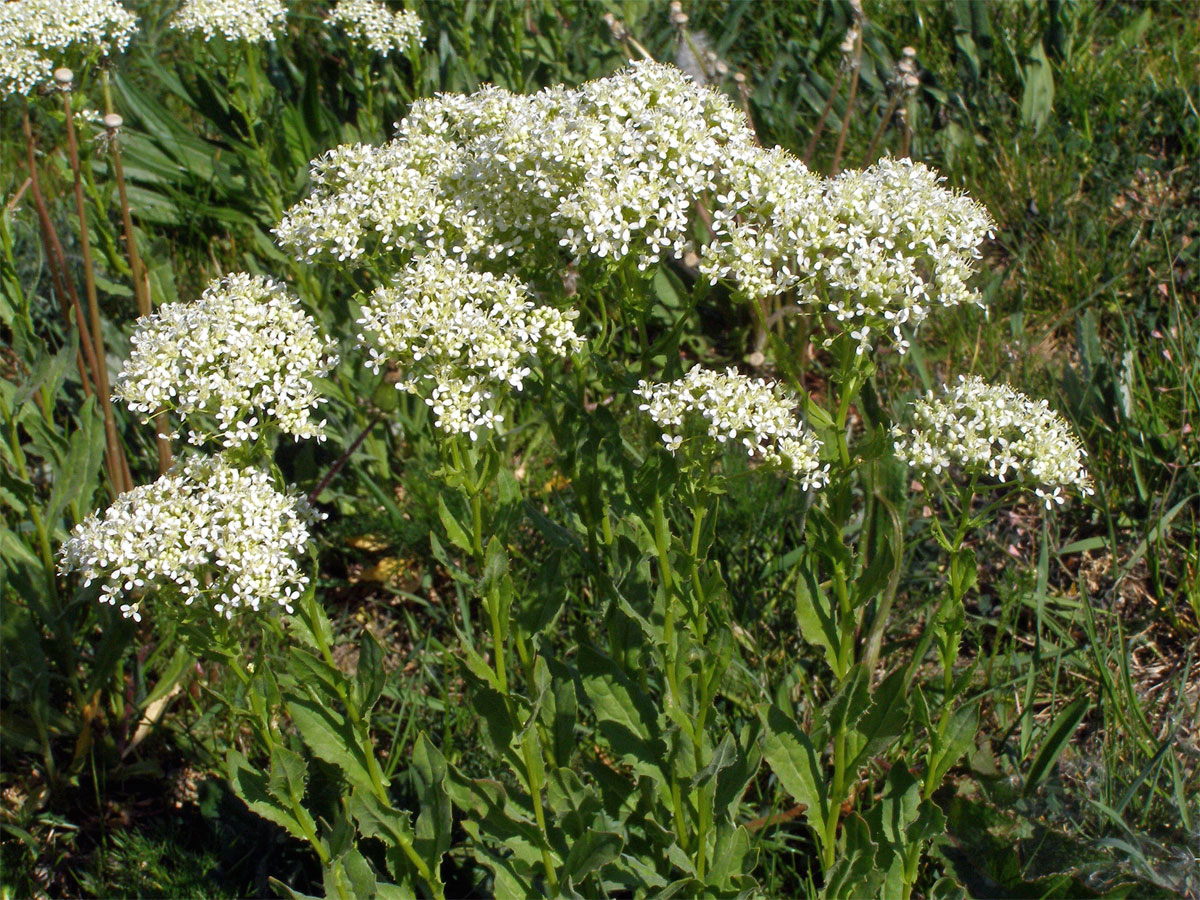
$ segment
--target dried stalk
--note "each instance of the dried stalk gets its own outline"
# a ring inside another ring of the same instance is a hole
[[[121,116],[110,112],[104,119],[121,209],[125,243],[133,281],[139,316],[148,317],[152,312],[148,275],[142,262],[138,248],[128,198],[118,138],[119,129],[123,123]],[[172,463],[172,451],[170,441],[166,436],[168,426],[164,413],[159,413],[152,418],[158,457],[159,474],[166,474]]]
[[[802,160],[807,167],[810,163],[818,141],[824,129],[825,123],[839,89],[844,72],[843,68],[839,66],[834,82],[824,107],[820,115],[815,129],[806,147]]]
[[[114,488],[119,492],[132,491],[133,484],[127,461],[121,447],[111,403],[111,390],[107,370],[107,361],[94,276],[89,233],[71,99],[73,75],[70,69],[60,68],[53,74],[63,94],[68,154],[73,173],[76,209],[80,225],[80,238],[89,315],[91,321],[92,341],[98,363],[93,374],[104,417],[107,441],[109,470]]]
[[[831,178],[839,173],[841,160],[857,90],[861,66],[862,52],[862,28],[861,22],[856,30],[854,46],[854,52],[849,93],[834,154],[830,172]]]
[[[55,231],[41,190],[37,172],[35,144],[27,108],[24,113],[22,123],[27,146],[27,159],[30,172],[30,187],[38,217],[41,234],[54,287],[58,295],[67,330],[72,328],[72,313],[77,317],[74,326],[80,338],[80,348],[77,352],[77,364],[85,396],[94,395],[94,389],[89,370],[95,371],[96,359],[78,296],[73,283],[67,275],[64,251]]]

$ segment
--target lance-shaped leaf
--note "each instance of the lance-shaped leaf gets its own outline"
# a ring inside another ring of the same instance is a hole
[[[797,727],[793,719],[777,707],[771,706],[767,712],[766,721],[767,727],[764,745],[764,756],[786,792],[806,807],[805,814],[811,826],[819,831],[826,821],[828,803],[825,784],[826,778],[819,758],[808,736]]]

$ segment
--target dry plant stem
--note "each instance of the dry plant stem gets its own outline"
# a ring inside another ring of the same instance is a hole
[[[892,98],[877,128],[872,137],[862,161],[862,168],[868,166],[873,159],[878,142],[887,128],[891,118],[895,112],[901,95],[897,92]]]
[[[97,362],[93,375],[103,411],[108,442],[110,476],[118,493],[132,490],[133,484],[117,433],[111,402],[111,390],[107,372],[107,359],[104,345],[95,283],[82,181],[71,101],[70,88],[63,90],[63,95],[68,153],[74,177],[76,208],[80,224],[80,237],[89,314],[91,320],[92,340]]]
[[[861,66],[863,34],[860,26],[855,42],[854,60],[849,93],[833,158],[830,176],[836,176],[840,170],[840,164],[855,99]]]
[[[912,131],[905,108],[900,108],[900,116],[902,125],[901,140],[897,156],[902,159],[909,158],[912,135]]]
[[[334,463],[326,474],[308,496],[307,500],[309,504],[315,504],[320,495],[328,486],[345,465],[353,454],[368,436],[383,415],[382,411],[377,411],[372,416],[362,431]]]
[[[810,163],[818,141],[824,129],[825,123],[839,90],[843,74],[843,69],[839,66],[833,86],[819,117],[815,128],[803,155],[802,160],[806,166]]]
[[[66,327],[71,329],[72,305],[78,318],[77,327],[80,338],[80,350],[77,354],[77,363],[82,384],[86,395],[91,396],[94,392],[92,381],[84,364],[85,357],[89,367],[94,371],[96,364],[95,354],[86,327],[79,301],[72,282],[67,277],[63,249],[51,222],[37,174],[35,147],[28,111],[25,110],[22,121],[23,129],[26,140],[31,192],[38,215],[42,238],[53,281],[61,303]]]
[[[146,317],[152,312],[148,277],[141,260],[137,245],[128,198],[119,145],[118,131],[117,127],[108,127],[110,153],[120,201],[126,248],[131,270],[139,316]],[[158,468],[160,476],[167,472],[172,462],[172,451],[169,439],[166,435],[168,428],[165,414],[161,413],[152,418],[158,456]]]

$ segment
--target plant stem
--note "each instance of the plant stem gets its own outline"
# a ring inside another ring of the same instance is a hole
[[[310,505],[316,503],[320,495],[328,486],[345,465],[353,454],[368,436],[383,415],[382,411],[377,411],[372,415],[367,424],[355,439],[333,464],[325,475],[309,494],[307,500]]]
[[[121,448],[111,404],[111,391],[107,373],[107,361],[95,283],[81,173],[74,123],[69,79],[62,90],[68,153],[73,174],[76,206],[80,227],[80,237],[87,299],[92,331],[91,338],[97,362],[93,375],[104,417],[109,458],[110,477],[117,492],[132,491],[133,485],[127,462]]]
[[[806,166],[810,163],[818,141],[824,129],[826,120],[839,90],[844,73],[843,68],[839,66],[834,82],[803,155],[802,160]]]
[[[148,275],[143,265],[138,248],[128,199],[119,142],[117,125],[110,125],[106,115],[110,151],[115,179],[117,183],[127,255],[129,261],[139,316],[148,317],[151,313]],[[172,448],[166,433],[168,426],[165,413],[159,413],[152,418],[158,457],[158,470],[160,475],[167,473],[172,463]],[[104,71],[104,82],[107,89],[108,83],[107,71]],[[106,91],[106,99],[110,99],[110,92]]]
[[[549,848],[548,833],[542,799],[542,769],[537,758],[542,756],[536,723],[530,723],[522,742],[524,758],[536,823],[542,839],[541,857],[550,893],[555,896],[558,892],[558,882],[554,865]],[[538,745],[535,752],[534,744]]]
[[[853,66],[851,77],[849,94],[834,154],[830,172],[830,177],[835,176],[839,173],[841,160],[857,90],[861,65],[863,34],[863,27],[861,24],[856,35]]]

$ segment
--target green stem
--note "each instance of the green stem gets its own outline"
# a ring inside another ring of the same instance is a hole
[[[663,625],[664,661],[671,703],[683,713],[682,697],[679,690],[676,668],[675,633],[676,613],[675,579],[669,556],[670,536],[661,495],[656,495],[652,507],[655,543],[664,595],[664,621]],[[686,852],[690,844],[685,821],[681,787],[673,769],[670,775],[670,789],[675,815],[676,832],[681,848]],[[694,732],[687,737],[695,741]]]
[[[496,676],[501,692],[507,697],[508,687],[504,640],[500,615],[500,600],[497,587],[493,585],[489,590],[486,601],[490,620],[493,643],[493,650]]]
[[[836,861],[836,851],[837,829],[839,823],[844,790],[846,756],[845,743],[846,739],[844,728],[840,728],[834,739],[834,771],[822,850],[823,854],[824,870],[828,874]]]
[[[542,800],[542,789],[541,768],[536,764],[534,744],[538,745],[536,755],[542,756],[536,724],[532,722],[525,733],[523,741],[524,760],[530,788],[536,823],[542,838],[541,857],[550,893],[555,896],[558,892],[558,882],[554,865],[549,848],[548,834]]]

